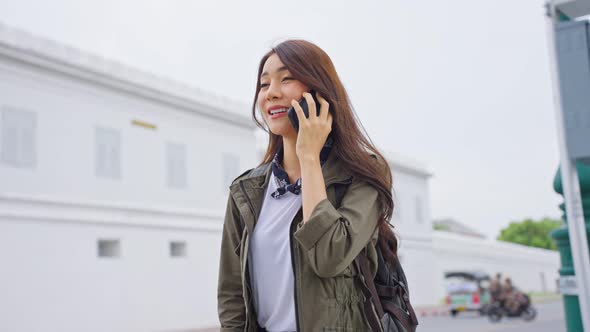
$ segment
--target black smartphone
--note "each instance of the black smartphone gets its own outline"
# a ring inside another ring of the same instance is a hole
[[[299,128],[299,122],[296,111],[295,111],[294,107],[290,107],[288,110],[288,117],[292,125],[297,132]],[[307,102],[305,98],[303,98],[298,102],[301,107],[303,111],[306,118],[309,118],[309,110]],[[317,113],[318,117],[320,113],[320,106],[319,102],[316,97],[316,92],[312,90],[308,92],[312,95],[312,96],[316,106]]]

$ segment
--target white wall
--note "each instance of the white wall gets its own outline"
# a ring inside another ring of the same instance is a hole
[[[430,305],[436,303],[435,295],[438,286],[434,277],[435,273],[433,245],[431,237],[425,236],[406,234],[402,234],[397,238],[402,241],[398,253],[408,281],[411,303],[416,306]]]
[[[218,104],[187,95],[175,95],[148,83],[124,80],[126,69],[108,74],[111,64],[98,61],[97,70],[53,61],[51,52],[41,56],[25,47],[20,50],[7,47],[0,39],[0,112],[8,107],[35,113],[35,166],[20,168],[0,161],[0,259],[2,266],[0,277],[0,331],[150,331],[179,330],[217,325],[216,292],[221,229],[227,196],[227,179],[224,174],[223,154],[230,153],[237,157],[239,165],[233,165],[233,178],[256,163],[255,140],[247,106],[243,107],[243,115],[227,112]],[[96,126],[118,130],[121,140],[121,176],[117,180],[96,176]],[[187,183],[184,188],[172,188],[167,185],[166,143],[177,143],[186,145],[186,167]],[[98,257],[98,239],[115,239],[120,241],[120,257]],[[186,257],[170,257],[170,241],[186,242]],[[134,119],[155,125],[155,130],[133,125]],[[44,43],[35,43],[29,47],[33,49]]]
[[[435,300],[433,295],[436,291],[436,284],[434,280],[434,264],[424,264],[424,262],[434,262],[432,238],[432,221],[430,207],[430,197],[428,181],[431,175],[425,167],[408,159],[390,152],[384,153],[389,161],[393,173],[394,213],[392,221],[399,243],[398,254],[407,277],[410,290],[411,303],[415,306],[432,304]]]
[[[392,164],[394,204],[395,202],[394,214],[392,222],[401,233],[413,233],[428,236],[432,229],[432,221],[430,207],[430,195],[428,187],[428,183],[429,175],[419,172],[410,171],[393,164]]]
[[[51,215],[54,219],[35,217],[40,202],[21,204],[21,213],[15,213],[14,204],[0,199],[2,211],[13,212],[13,217],[2,216],[0,222],[0,259],[3,265],[0,277],[0,310],[3,314],[0,323],[0,331],[160,331],[212,326],[217,325],[216,298],[219,228],[205,225],[214,223],[200,216],[191,217],[192,228],[168,226],[138,226],[126,224],[108,224],[86,219],[81,212],[72,220],[57,217],[57,213]],[[97,239],[120,239],[121,249],[119,258],[97,258]],[[169,244],[170,240],[187,242],[186,257],[169,257]],[[89,211],[89,215],[112,215],[118,217],[124,216],[123,210],[101,209]],[[71,215],[76,206],[59,205],[55,212]],[[161,221],[177,221],[178,216],[162,213]],[[134,217],[139,218],[143,212]]]

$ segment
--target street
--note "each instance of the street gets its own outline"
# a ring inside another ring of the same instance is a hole
[[[454,318],[450,316],[430,317],[425,317],[421,318],[417,331],[422,332],[443,332],[447,331],[451,332],[565,332],[566,330],[562,301],[558,301],[541,304],[535,304],[535,308],[539,311],[537,316],[532,322],[526,322],[521,319],[513,318],[508,319],[504,318],[498,323],[490,323],[487,318],[474,313],[463,313]]]

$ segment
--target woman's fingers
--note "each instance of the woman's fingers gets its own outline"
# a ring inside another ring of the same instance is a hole
[[[327,100],[323,98],[320,94],[316,92],[316,97],[318,101],[320,104],[320,112],[319,117],[323,119],[327,119],[329,112],[329,104]]]
[[[329,104],[327,100],[317,93],[316,92],[316,97],[319,105],[316,104],[312,95],[308,92],[304,92],[303,95],[308,105],[309,117],[306,117],[298,101],[292,99],[291,104],[295,110],[299,120],[299,124],[300,128],[303,126],[316,123],[322,125],[326,124],[331,130],[333,118],[329,111]],[[319,106],[319,116],[317,110]]]
[[[302,126],[303,125],[308,121],[304,114],[302,109],[300,105],[299,106],[299,102],[293,99],[291,102],[291,104],[293,107],[295,111],[298,118],[299,126],[300,130]]]
[[[317,107],[320,105],[316,105],[312,95],[308,92],[303,92],[303,96],[306,100],[308,106],[309,116],[310,121],[315,121],[317,118]]]

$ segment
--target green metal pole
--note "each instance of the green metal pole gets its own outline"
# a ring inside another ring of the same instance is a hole
[[[567,219],[565,213],[565,207],[563,202],[559,207],[563,213],[564,226],[561,227],[551,232],[551,236],[555,241],[561,257],[561,266],[559,270],[560,276],[571,276],[575,275],[571,249],[568,232]],[[576,166],[579,178],[586,231],[590,239],[590,165],[586,165],[582,163],[578,162]],[[563,298],[567,329],[568,332],[578,332],[583,331],[582,318],[581,319],[580,307],[577,295],[565,295],[564,293]],[[560,170],[558,169],[554,179],[553,186],[555,191],[563,196],[563,190]]]

